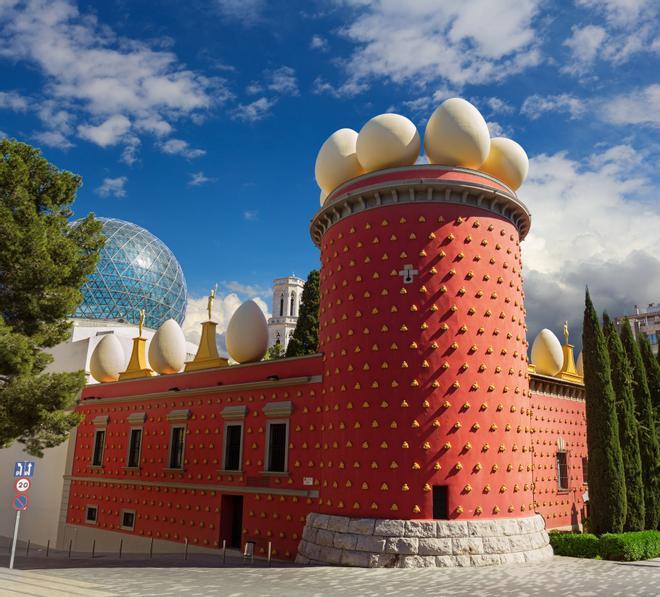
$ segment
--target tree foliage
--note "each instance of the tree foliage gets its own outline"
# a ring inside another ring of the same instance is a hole
[[[611,366],[611,378],[616,398],[616,408],[618,417],[619,435],[625,479],[627,503],[626,517],[624,527],[624,531],[639,531],[644,529],[645,521],[645,513],[644,490],[638,433],[638,426],[635,414],[635,404],[632,385],[632,372],[630,364],[613,321],[604,315],[604,332],[607,343]]]
[[[600,327],[597,315],[587,290],[585,298],[585,305],[583,329],[583,352],[587,426],[587,441],[589,464],[589,490],[591,527],[594,533],[621,532],[626,518],[626,491],[616,409],[616,399],[611,378],[610,360],[604,335]]]
[[[279,339],[279,337],[273,346],[269,347],[263,360],[274,360],[281,359],[285,357],[285,352]]]
[[[287,347],[286,356],[288,357],[301,356],[317,352],[318,348],[319,310],[319,287],[320,275],[319,270],[312,270],[309,274],[302,293],[300,312],[296,327]]]
[[[621,332],[621,339],[632,368],[633,378],[633,394],[635,399],[636,413],[638,423],[640,450],[645,491],[645,511],[646,529],[652,530],[657,528],[659,515],[659,498],[660,452],[658,446],[653,409],[643,361],[639,346],[634,336],[629,321],[625,318]]]
[[[647,379],[652,405],[654,412],[655,428],[656,436],[660,428],[660,363],[653,354],[649,340],[644,334],[640,334],[638,341]]]
[[[40,456],[44,448],[57,445],[66,439],[69,430],[78,420],[74,414],[66,412],[85,382],[84,373],[44,373],[52,357],[43,351],[66,339],[71,331],[68,317],[82,300],[80,288],[94,270],[103,241],[100,224],[90,215],[73,226],[69,225],[72,204],[81,181],[79,176],[58,169],[43,158],[36,148],[12,140],[1,140],[0,145],[0,447],[6,447],[16,440],[23,442],[30,453]]]

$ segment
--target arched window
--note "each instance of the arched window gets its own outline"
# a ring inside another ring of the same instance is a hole
[[[295,293],[293,293],[291,294],[290,303],[290,316],[295,316]]]
[[[285,295],[281,294],[280,299],[280,317],[283,316],[284,312],[284,296]]]

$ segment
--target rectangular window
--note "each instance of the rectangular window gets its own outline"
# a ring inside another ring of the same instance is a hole
[[[557,472],[558,486],[559,490],[568,490],[568,475],[567,456],[567,452],[557,452]]]
[[[92,466],[102,466],[103,458],[104,445],[105,435],[105,429],[97,429],[95,432],[93,453],[92,462]]]
[[[85,522],[87,523],[96,524],[97,520],[97,514],[98,510],[96,506],[87,506],[86,509],[86,513]]]
[[[174,469],[179,469],[183,468],[183,459],[184,445],[185,427],[178,426],[176,427],[172,427],[171,434],[169,464],[169,468]]]
[[[123,510],[121,514],[121,528],[125,530],[134,530],[135,518],[135,512],[128,510]]]
[[[268,434],[268,442],[267,471],[272,472],[286,472],[287,438],[287,423],[269,423]]]
[[[443,520],[448,519],[448,486],[433,486],[433,518],[436,519]]]
[[[131,429],[130,434],[129,447],[128,460],[127,467],[139,467],[140,461],[141,439],[142,433],[142,429]]]
[[[585,457],[583,457],[582,460],[583,483],[583,484],[587,485],[588,483],[588,459]]]
[[[241,468],[241,451],[242,425],[231,424],[225,426],[225,441],[224,470],[239,471]]]

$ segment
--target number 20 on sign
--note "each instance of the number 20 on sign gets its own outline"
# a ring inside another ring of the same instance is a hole
[[[15,487],[16,491],[21,493],[26,492],[30,489],[31,485],[30,480],[26,478],[19,478],[21,479],[17,479],[15,483]]]

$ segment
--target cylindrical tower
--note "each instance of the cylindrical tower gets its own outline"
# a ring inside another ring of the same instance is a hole
[[[535,539],[523,540],[528,551],[544,547],[539,521],[533,517],[531,444],[524,301],[521,273],[520,243],[530,228],[530,213],[511,190],[492,177],[473,170],[427,165],[417,165],[368,173],[337,188],[311,222],[311,235],[321,249],[319,343],[325,358],[320,513],[355,519],[375,519],[374,534],[379,535],[378,519],[388,519],[390,539],[409,536],[405,521],[435,519],[456,522],[448,537],[469,537],[465,521],[500,520],[511,530],[535,533]],[[385,546],[382,556],[378,551],[353,563],[361,565],[391,565]],[[428,550],[425,556],[417,539],[399,554],[432,557],[443,555]],[[332,561],[309,553],[315,543],[310,529],[300,553],[311,560]],[[481,543],[457,554],[489,554]],[[508,546],[495,553],[524,552]],[[324,525],[312,516],[307,527]],[[435,526],[423,536],[439,537]],[[498,535],[497,525],[490,525],[491,535]],[[363,553],[344,546],[344,553]]]

